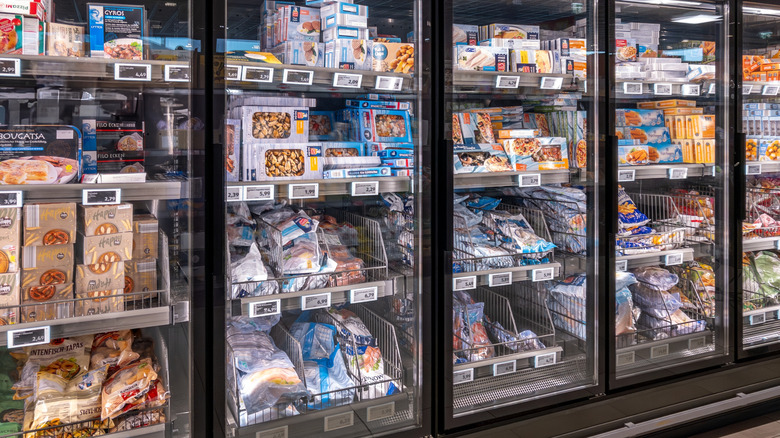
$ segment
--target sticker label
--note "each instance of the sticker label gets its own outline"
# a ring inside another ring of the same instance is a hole
[[[639,95],[643,94],[643,84],[634,82],[623,82],[623,90],[624,94],[633,95]]]
[[[769,95],[773,96],[777,95],[780,90],[780,86],[774,85],[768,85],[764,86],[762,91],[762,95]]]
[[[359,303],[376,301],[378,298],[378,288],[374,286],[370,287],[350,290],[350,303]]]
[[[474,380],[474,369],[465,369],[467,370],[455,371],[453,373],[453,385],[456,385],[464,383],[471,382]]]
[[[670,83],[658,83],[654,84],[654,95],[659,96],[667,96],[672,95],[672,84]]]
[[[615,264],[616,270],[617,271],[623,272],[627,271],[628,261],[626,260],[616,260]]]
[[[151,81],[151,71],[152,67],[151,64],[134,64],[116,63],[114,66],[114,80],[133,81]]]
[[[258,201],[273,200],[275,192],[273,185],[254,185],[250,186],[243,186],[243,200],[248,201]]]
[[[301,310],[309,310],[330,307],[331,303],[331,297],[330,293],[322,293],[324,294],[319,294],[303,296],[301,298]]]
[[[20,77],[21,75],[20,60],[11,58],[0,58],[0,76],[13,77]]]
[[[688,168],[686,167],[681,167],[679,168],[672,168],[668,169],[668,179],[672,180],[681,179],[687,179]]]
[[[283,69],[283,83],[293,85],[312,85],[314,72],[312,71],[305,70]]]
[[[381,76],[377,76],[375,84],[375,88],[379,90],[392,91],[401,91],[403,84],[403,78],[401,77]]]
[[[263,316],[273,315],[281,313],[281,299],[272,300],[250,303],[249,306],[249,316],[252,318],[256,317]]]
[[[651,359],[659,358],[661,357],[668,356],[669,354],[669,344],[666,344],[662,345],[651,347],[650,354]]]
[[[669,253],[671,254],[666,254],[664,258],[664,264],[667,266],[679,265],[683,263],[684,255],[683,253]]]
[[[762,165],[758,163],[754,163],[756,164],[747,164],[746,167],[746,175],[760,175],[762,172]]]
[[[347,412],[340,414],[324,417],[324,431],[327,432],[344,428],[354,426],[354,411],[347,411]]]
[[[288,438],[288,426],[284,426],[276,428],[262,431],[256,433],[255,438]]]
[[[758,314],[750,315],[749,318],[750,325],[755,325],[762,324],[766,322],[766,317],[765,313],[762,313]]]
[[[554,278],[554,268],[541,268],[532,270],[532,281],[535,282],[551,280]]]
[[[489,287],[504,286],[512,284],[512,272],[505,272],[503,273],[489,274]]]
[[[559,77],[542,77],[540,85],[540,89],[549,89],[560,90],[563,82],[563,78]]]
[[[699,338],[694,338],[689,340],[688,343],[688,349],[690,350],[694,350],[702,348],[706,346],[706,338],[704,337],[697,337]]]
[[[540,355],[534,357],[534,365],[533,363],[534,368],[538,368],[542,367],[549,366],[556,364],[557,354],[555,353],[548,353]]]
[[[259,67],[252,67],[244,66],[243,69],[241,78],[243,81],[263,83],[269,83],[273,82],[273,74],[274,70],[273,68]]]
[[[682,95],[685,96],[699,96],[701,93],[701,88],[699,84],[683,84],[682,87]]]
[[[618,182],[631,182],[635,181],[636,171],[635,169],[625,169],[623,170],[618,170]]]
[[[516,360],[506,362],[498,363],[493,365],[493,376],[499,376],[516,372]]]
[[[775,248],[776,250],[780,250],[780,239],[779,239],[775,241]]]
[[[384,404],[370,407],[367,408],[367,421],[373,421],[380,420],[386,418],[392,417],[395,413],[395,403],[393,402]]]
[[[616,366],[624,366],[636,363],[635,362],[635,354],[634,350],[629,352],[623,353],[618,354],[616,358]]]
[[[334,72],[333,83],[333,87],[340,88],[361,88],[363,78],[362,74],[335,73]]]
[[[716,92],[716,85],[715,83],[711,83],[708,90],[708,94],[715,94]]]
[[[351,196],[373,196],[379,194],[379,181],[360,181],[358,182],[351,182]]]
[[[239,186],[228,186],[226,189],[226,196],[225,198],[227,202],[236,202],[242,200],[242,188]]]
[[[753,89],[753,85],[743,85],[742,89],[742,93],[743,95],[747,95],[751,94]]]
[[[477,276],[471,276],[467,277],[453,278],[453,291],[469,290],[476,289],[477,285]]]
[[[506,76],[498,75],[496,79],[495,87],[498,88],[511,89],[515,89],[519,87],[520,78],[517,76]]]
[[[519,187],[526,187],[541,186],[541,174],[523,174],[519,176],[518,183]]]
[[[190,74],[191,70],[190,66],[176,65],[164,65],[164,77],[165,81],[170,82],[190,82]]]
[[[23,203],[23,198],[22,191],[0,191],[0,206],[7,207],[22,207]]]
[[[319,183],[309,183],[307,184],[288,184],[288,199],[310,199],[319,197]]]
[[[14,348],[37,345],[48,343],[50,342],[50,325],[31,329],[8,330],[7,334],[7,348]]]
[[[82,192],[82,204],[87,205],[121,204],[121,189],[84,189]]]

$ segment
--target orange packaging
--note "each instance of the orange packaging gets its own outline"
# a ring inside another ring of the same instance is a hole
[[[667,108],[663,110],[665,116],[676,115],[696,115],[703,114],[703,108],[695,108],[685,107],[683,108]]]
[[[765,71],[780,70],[780,63],[764,63],[760,65],[760,67],[761,71]]]
[[[664,120],[668,121],[667,127],[670,133],[670,137],[673,139],[684,139],[688,138],[686,127],[686,123],[685,116],[666,116]]]
[[[715,137],[715,115],[695,115],[693,116],[686,116],[686,120],[687,138],[697,139],[710,139]]]
[[[686,163],[695,163],[694,149],[692,141],[688,139],[678,139],[676,140],[672,140],[672,143],[676,144],[680,144],[682,146],[683,162]]]
[[[696,107],[696,102],[691,100],[683,100],[673,99],[671,100],[667,100],[651,102],[642,102],[638,104],[638,108],[643,109],[661,109],[679,107]]]
[[[714,163],[715,147],[715,139],[702,139],[700,140],[696,140],[694,147],[695,157],[695,162],[698,163],[709,164]]]

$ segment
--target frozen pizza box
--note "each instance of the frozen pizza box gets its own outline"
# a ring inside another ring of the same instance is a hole
[[[322,177],[322,146],[318,143],[307,143],[295,144],[288,143],[279,145],[259,144],[244,144],[242,148],[246,151],[243,159],[245,181],[277,181],[301,179],[318,179]]]
[[[14,14],[0,13],[0,35],[4,36],[0,41],[0,54],[23,54],[24,38],[24,17],[19,14]]]
[[[506,139],[502,140],[504,149],[508,156],[513,170],[521,171],[530,170],[568,169],[569,165],[568,158],[568,143],[565,138],[555,137],[538,137],[536,138],[522,138]]]
[[[81,132],[73,126],[65,125],[19,125],[11,128],[0,128],[0,184],[63,184],[73,181],[79,175],[79,164],[81,160]]]
[[[471,173],[502,172],[512,171],[512,167],[502,145],[498,144],[471,144],[469,145],[454,145],[453,149],[454,155],[453,160],[454,170],[454,174]]]
[[[144,60],[144,46],[143,42],[147,32],[146,23],[146,12],[144,6],[128,5],[120,5],[88,3],[88,12],[90,43],[90,57],[107,58],[125,60]]]
[[[84,27],[54,23],[46,23],[46,41],[45,55],[50,56],[75,57],[85,57],[84,49],[85,35]]]

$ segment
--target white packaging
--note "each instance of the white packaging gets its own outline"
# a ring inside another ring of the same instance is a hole
[[[368,7],[363,5],[357,5],[345,2],[337,2],[322,7],[320,11],[321,20],[323,29],[327,29],[336,26],[346,26],[368,28],[367,17],[368,19]]]
[[[322,179],[321,148],[320,143],[294,143],[273,145],[267,144],[246,144],[242,144],[242,175],[244,181],[277,181],[303,179]]]
[[[304,143],[308,141],[309,133],[309,108],[260,106],[245,106],[240,109],[242,144],[261,143],[267,144],[294,143]]]
[[[370,70],[372,65],[371,52],[371,41],[363,39],[342,39],[329,41],[325,43],[325,60],[324,64],[326,68],[354,69],[355,70]]]
[[[323,41],[327,42],[339,39],[358,39],[369,40],[369,31],[367,28],[363,28],[346,26],[334,26],[323,31]]]
[[[271,49],[271,53],[279,59],[282,63],[290,65],[296,65],[324,67],[324,44],[316,42],[302,41],[286,41]]]
[[[540,40],[512,39],[493,38],[486,40],[480,42],[480,46],[498,47],[505,48],[527,50],[541,50],[541,44]]]

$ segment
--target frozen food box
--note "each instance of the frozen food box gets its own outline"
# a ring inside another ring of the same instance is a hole
[[[42,55],[44,51],[44,40],[43,27],[48,18],[44,6],[40,3],[32,1],[10,0],[0,1],[0,22],[6,24],[0,26],[0,35],[8,35],[0,42],[6,49],[0,48],[0,54],[5,50],[15,49],[17,44],[22,44],[20,54],[31,55]]]
[[[646,102],[640,102],[637,104],[638,108],[643,109],[662,109],[682,107],[689,108],[696,108],[696,101],[690,100],[671,99],[669,100],[656,101]]]
[[[356,122],[355,126],[358,138],[353,139],[359,141],[402,143],[405,142],[411,142],[412,136],[410,119],[408,111],[394,110],[356,109]]]
[[[695,159],[697,163],[714,163],[715,151],[715,139],[701,139],[699,140],[695,140],[694,149],[694,153]]]
[[[76,300],[75,311],[75,316],[88,316],[98,314],[104,314],[122,311],[124,310],[124,304],[123,289],[117,289],[113,290],[107,290],[77,293],[75,295]]]
[[[246,144],[242,147],[249,152],[245,161],[246,165],[245,174],[249,181],[275,181],[299,179],[319,179],[322,174],[322,167],[320,162],[322,155],[321,145],[308,143],[294,144],[290,143],[277,145],[261,144]]]
[[[6,37],[0,40],[0,54],[23,54],[24,32],[23,22],[24,18],[23,15],[0,13],[0,34]]]
[[[320,10],[321,21],[323,30],[336,26],[351,26],[365,28],[368,26],[368,7],[364,5],[358,5],[348,2],[339,1],[323,6]]]
[[[523,72],[527,71],[535,73],[556,73],[553,52],[546,50],[520,50],[514,49],[510,51],[510,64],[512,67],[512,71],[518,71]],[[535,67],[533,68],[526,68],[528,67]]]
[[[366,155],[365,152],[365,143],[361,142],[322,142],[322,151],[323,157],[357,157]]]
[[[154,259],[139,261],[133,260],[125,263],[124,284],[124,294],[145,292],[158,290],[157,279],[157,261]],[[125,297],[127,301],[142,299],[147,299],[152,294],[142,294],[140,295],[133,295]]]
[[[415,154],[413,150],[409,149],[389,149],[381,151],[373,153],[377,156],[383,159],[388,158],[414,158]]]
[[[479,32],[479,26],[475,25],[453,24],[453,31],[452,40],[453,44],[459,44],[475,46],[478,44]]]
[[[224,125],[225,133],[225,175],[226,181],[230,182],[239,181],[240,168],[238,154],[241,147],[240,142],[241,141],[240,132],[241,121],[237,119],[225,119]]]
[[[17,208],[0,208],[0,273],[17,272],[19,264],[21,241],[20,229],[21,209]]]
[[[504,72],[509,71],[508,65],[509,63],[509,49],[503,48],[480,46],[458,45],[454,47],[455,55],[455,68],[459,70],[491,71]]]
[[[74,244],[66,245],[36,246],[26,246],[22,248],[23,285],[34,284],[60,284],[72,279],[72,272],[74,261]]]
[[[23,207],[24,219],[23,246],[43,246],[69,244],[74,242],[76,230],[76,203],[50,203],[28,204]]]
[[[780,139],[772,138],[760,138],[758,145],[758,161],[775,161],[780,160]]]
[[[637,57],[637,51],[636,42],[632,40],[626,39],[615,39],[616,47],[616,60],[624,62],[631,62],[636,61]]]
[[[664,126],[659,126],[655,127],[635,127],[629,128],[629,135],[631,139],[638,140],[642,144],[662,144],[670,142],[671,140],[668,129]]]
[[[624,122],[623,125],[632,127],[641,126],[647,127],[664,126],[664,113],[660,110],[627,109],[625,110],[618,110],[615,115],[618,116],[619,121]]]
[[[618,146],[618,151],[619,163],[621,166],[630,165],[644,165],[649,163],[649,147],[642,145],[631,145],[629,146]]]
[[[319,42],[321,31],[321,18],[320,9],[308,7],[304,7],[288,5],[278,9],[278,19],[274,28],[277,43],[288,41],[300,41]]]
[[[0,129],[0,184],[62,184],[70,182],[77,178],[80,169],[81,147],[81,134],[77,128],[67,125],[18,125],[13,127]]]
[[[243,106],[241,112],[243,145],[262,143],[306,143],[309,139],[309,107],[283,107]]]
[[[364,156],[360,157],[346,156],[339,156],[335,157],[322,157],[322,166],[324,170],[343,169],[367,168],[381,166],[383,164],[380,158],[375,156]]]
[[[27,287],[40,285],[59,284],[69,283],[73,282],[73,277],[72,250],[70,254],[71,264],[67,264],[60,266],[47,267],[27,268],[23,269],[21,273],[21,287]],[[37,249],[37,252],[40,252],[42,247],[30,247]]]
[[[383,43],[373,42],[371,50],[372,60],[372,65],[371,70],[382,72],[390,72],[410,74],[414,72],[415,49],[413,44],[405,43]]]
[[[116,205],[78,205],[78,231],[86,236],[106,235],[111,234],[129,232],[133,230],[133,205],[129,203],[124,203]]]
[[[271,53],[275,55],[282,63],[290,65],[297,65],[319,67],[324,67],[324,45],[318,42],[304,41],[286,41],[271,49]]]
[[[674,163],[683,163],[683,150],[682,145],[678,143],[667,142],[649,146],[650,161],[663,164]]]
[[[533,51],[542,49],[540,40],[516,39],[492,38],[478,42],[480,46],[498,47],[519,50],[524,50]]]
[[[65,284],[55,284],[34,286],[22,288],[21,299],[22,304],[21,311],[21,323],[38,322],[73,317],[74,305],[73,301],[67,302],[74,298],[74,286],[72,282]],[[55,301],[67,301],[58,303]]]
[[[512,171],[508,156],[500,144],[471,144],[467,145],[457,144],[453,148],[454,154],[453,161],[455,174],[470,173],[501,172]]]
[[[540,135],[538,129],[501,129],[494,132],[497,138],[502,139],[524,138],[537,137]]]
[[[78,235],[75,248],[78,262],[82,264],[89,264],[112,263],[120,261],[132,260],[133,232],[126,233],[118,233],[109,235],[91,236]]]
[[[380,167],[340,169],[332,169],[323,171],[323,178],[326,179],[351,178],[370,177],[384,177],[392,175],[391,168],[378,166]]]
[[[76,264],[76,275],[75,290],[77,294],[84,294],[90,292],[96,292],[109,289],[118,289],[124,287],[125,266],[125,262],[120,261],[112,263],[102,263],[90,265]]]
[[[0,325],[4,325],[15,324],[19,322],[17,311],[19,307],[7,308],[8,307],[20,305],[19,283],[19,273],[6,273],[0,275]]]
[[[334,111],[311,111],[309,115],[309,141],[323,140],[327,140],[333,137],[336,120],[335,113]]]
[[[144,60],[144,47],[143,42],[146,35],[146,12],[144,6],[100,4],[87,3],[88,10],[90,53],[90,57],[107,58],[126,60]]]
[[[409,102],[397,101],[366,100],[354,100],[346,99],[346,107],[373,109],[388,109],[409,110],[410,106]]]
[[[141,173],[145,172],[144,163],[144,120],[129,120],[97,119],[95,123],[96,173]]]
[[[55,23],[46,23],[46,36],[45,40],[46,44],[45,53],[48,56],[81,57],[85,56],[84,48],[85,38],[85,32],[84,27]]]
[[[495,23],[484,26],[480,26],[480,40],[485,40],[491,38],[516,39],[539,39],[540,27],[531,25],[509,24],[501,24]]]
[[[340,39],[355,39],[370,40],[369,31],[365,28],[350,26],[336,26],[326,29],[322,32],[323,42],[327,42]]]
[[[489,113],[481,112],[471,112],[453,113],[453,144],[464,144],[495,143],[495,138],[491,121],[491,117]]]
[[[140,260],[150,258],[159,258],[159,228],[158,219],[154,216],[150,214],[133,215],[133,249],[132,260]]]
[[[747,138],[746,141],[745,147],[746,161],[758,161],[758,143],[760,139],[754,138]]]
[[[364,39],[339,39],[325,42],[325,67],[354,70],[370,70],[372,65],[371,52],[371,41]]]
[[[679,107],[675,108],[667,108],[663,109],[664,114],[665,116],[678,115],[699,115],[703,114],[703,108]]]
[[[688,133],[688,138],[696,139],[715,138],[715,115],[693,115],[691,116],[686,116],[686,121]]]
[[[225,53],[225,62],[229,64],[234,61],[241,62],[252,62],[260,64],[281,64],[281,61],[272,54],[268,52],[253,51],[234,50]]]
[[[502,140],[504,149],[508,156],[513,170],[523,171],[526,170],[537,170],[568,169],[569,165],[568,158],[568,143],[565,138],[553,137],[542,137],[538,138],[524,138],[506,139]]]
[[[414,151],[414,143],[380,143],[370,142],[366,144],[366,153],[373,155],[383,151],[396,150]]]

